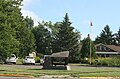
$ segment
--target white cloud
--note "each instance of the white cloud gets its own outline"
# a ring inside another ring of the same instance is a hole
[[[23,7],[25,7],[31,5],[31,3],[40,3],[41,0],[23,0],[22,5],[23,3]]]
[[[34,20],[34,24],[35,26],[39,24],[37,23],[43,20],[40,18],[39,17],[35,12],[27,10],[22,9],[21,11],[23,16],[26,17],[26,16],[30,17]]]
[[[22,4],[24,5],[20,8],[22,8],[21,12],[24,17],[29,16],[27,17],[31,17],[34,21],[34,24],[35,26],[39,24],[37,23],[43,20],[40,18],[39,17],[35,12],[28,10],[25,8],[29,8],[30,4],[36,2],[37,1],[41,1],[39,0],[23,0]]]
[[[29,5],[31,3],[33,3],[31,2],[35,0],[23,0],[22,4],[25,6]]]

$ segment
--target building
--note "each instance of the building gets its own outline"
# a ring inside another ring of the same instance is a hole
[[[97,44],[96,47],[96,53],[98,56],[105,57],[109,57],[111,55],[120,55],[120,46],[112,45],[105,45],[101,43],[99,44]]]

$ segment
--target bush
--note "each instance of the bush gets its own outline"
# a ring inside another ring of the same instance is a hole
[[[39,57],[35,57],[35,61],[36,63],[40,63],[40,58]]]
[[[17,62],[16,60],[16,64],[22,64],[23,59],[22,59],[18,57]]]
[[[92,62],[94,66],[116,66],[114,67],[120,66],[120,56],[111,56],[113,57],[103,58],[99,58],[97,60],[99,61],[96,61],[96,58],[93,62]]]
[[[86,64],[90,63],[89,62],[89,58],[83,58],[85,59],[81,59],[80,62]]]

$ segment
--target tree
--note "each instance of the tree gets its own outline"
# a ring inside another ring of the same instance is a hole
[[[115,41],[116,45],[120,46],[120,27],[118,32],[114,34],[115,38]]]
[[[0,3],[0,29],[1,37],[0,35],[1,52],[2,56],[6,56],[3,58],[6,58],[8,56],[12,53],[14,53],[18,56],[24,57],[23,56],[28,54],[28,53],[34,49],[34,38],[32,32],[30,32],[26,25],[26,22],[23,17],[21,12],[21,8],[20,8],[22,0],[1,0]]]
[[[33,28],[34,24],[34,22],[30,16],[30,19],[27,15],[25,19],[27,28],[29,28],[31,30]]]
[[[30,53],[34,51],[35,51],[36,47],[35,46],[35,39],[34,35],[31,30],[32,30],[32,29],[34,25],[34,20],[33,22],[32,18],[28,18],[28,15],[26,18],[22,18],[23,21],[20,26],[16,28],[17,32],[17,41],[18,39],[20,43],[19,47],[19,51],[18,55],[21,57],[24,57]]]
[[[65,51],[69,51],[70,53],[70,62],[78,62],[80,57],[79,58],[80,54],[79,48],[80,50],[79,46],[80,44],[79,39],[80,41],[80,36],[79,32],[75,32],[73,31],[74,29],[71,25],[71,21],[70,23],[69,19],[67,12],[64,18],[63,22],[61,22],[61,24],[59,21],[60,25],[59,23],[58,32],[56,35],[54,43],[55,46],[54,47],[53,52]]]
[[[11,53],[15,53],[15,54],[19,52],[19,47],[18,49],[19,45],[19,42],[16,38],[16,32],[15,28],[13,28],[15,23],[16,23],[15,19],[16,21],[15,14],[16,14],[15,11],[17,11],[19,4],[20,6],[21,1],[19,0],[15,1],[17,0],[0,0],[0,59],[1,57],[4,61]]]
[[[26,27],[24,26],[25,27],[20,26],[22,27],[19,27],[19,31],[17,28],[18,31],[17,35],[17,39],[20,43],[19,47],[19,51],[18,56],[21,57],[25,57],[26,55],[30,55],[28,54],[34,51],[35,51],[35,39],[33,33],[30,31],[32,30],[30,30]]]
[[[19,42],[20,43],[19,46],[19,52],[16,54],[20,57],[24,57],[33,51],[35,51],[35,46],[34,48],[35,42],[34,35],[32,33],[30,29],[29,30],[27,25],[29,24],[30,26],[34,26],[33,25],[28,23],[27,21],[26,23],[26,21],[22,15],[20,5],[21,7],[21,4],[22,0],[12,0],[10,1],[17,3],[12,5],[15,6],[14,10],[15,11],[11,13],[15,13],[12,15],[14,16],[14,20],[12,22],[12,28],[16,30],[16,38]]]
[[[35,27],[34,27],[32,31],[35,37],[36,41],[35,45],[36,43],[36,50],[38,53],[47,54],[51,54],[51,50],[52,50],[51,46],[51,42],[52,38],[51,40],[51,34],[47,27],[46,26],[44,22],[43,23],[39,23],[39,25]]]
[[[70,62],[76,63],[80,62],[80,37],[81,39],[80,32],[79,31],[75,31],[73,35],[73,37],[71,43],[72,41],[71,46],[70,54],[71,58]]]
[[[83,40],[82,43],[81,53],[81,57],[82,59],[86,58],[90,58],[90,41],[91,43],[91,57],[95,57],[96,56],[95,51],[95,47],[88,34],[88,37]]]
[[[107,24],[105,28],[104,29],[103,31],[102,29],[102,33],[101,31],[100,36],[96,36],[98,37],[95,39],[95,43],[99,44],[97,43],[99,43],[111,45],[113,42],[113,38],[112,31],[110,31],[110,28]]]

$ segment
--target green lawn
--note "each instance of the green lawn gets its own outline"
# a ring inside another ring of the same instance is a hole
[[[109,67],[105,68],[107,67],[89,67],[81,66],[83,67],[79,66],[81,67],[78,66],[76,67],[72,65],[71,68],[71,70],[70,71],[64,70],[45,70],[38,68],[23,68],[22,66],[22,68],[18,66],[18,67],[13,65],[13,67],[11,66],[7,66],[7,67],[3,65],[0,65],[0,74],[19,74],[32,76],[37,77],[45,75],[68,75],[72,77],[120,77],[120,68],[115,68]]]

